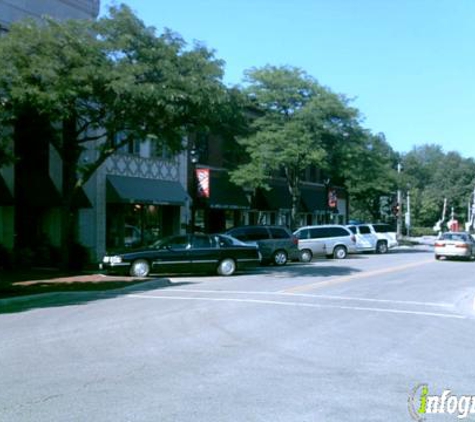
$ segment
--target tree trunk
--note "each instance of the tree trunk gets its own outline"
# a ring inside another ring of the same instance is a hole
[[[77,213],[73,202],[78,190],[77,185],[77,176],[76,171],[80,154],[80,150],[76,141],[76,122],[75,118],[71,118],[63,123],[63,133],[61,157],[62,157],[62,194],[61,223],[61,267],[68,270],[76,268],[73,253],[72,254],[74,245],[77,241]]]
[[[290,224],[290,228],[293,232],[297,227],[297,215],[299,211],[300,205],[300,199],[301,195],[300,186],[300,179],[297,171],[291,169],[287,169],[286,172],[288,187],[291,198],[291,207]]]

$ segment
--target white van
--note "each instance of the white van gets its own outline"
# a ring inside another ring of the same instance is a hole
[[[347,257],[348,253],[356,253],[356,239],[349,229],[341,225],[323,225],[319,226],[306,226],[297,230],[294,234],[299,240],[298,245],[301,252],[300,260],[304,262],[309,262],[315,256],[322,255],[328,258],[343,259]]]

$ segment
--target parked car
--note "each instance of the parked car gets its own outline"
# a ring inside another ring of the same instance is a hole
[[[300,254],[298,244],[298,240],[287,227],[283,226],[265,225],[250,226],[241,226],[230,229],[225,233],[248,244],[253,244],[257,245],[262,255],[262,263],[267,264],[272,263],[279,266],[285,265],[290,260],[300,260]]]
[[[396,233],[392,227],[388,224],[380,223],[374,224],[365,224],[351,225],[347,226],[352,232],[356,236],[357,248],[359,252],[368,251],[384,254],[388,252],[390,248],[396,247],[398,244]]]
[[[355,235],[356,241],[356,247],[358,252],[375,252],[376,250],[377,238],[376,234],[372,232],[369,226],[365,225],[347,225],[346,227]]]
[[[473,238],[469,233],[463,232],[447,232],[442,234],[435,242],[434,247],[435,259],[439,259],[442,257],[457,257],[469,259],[473,259],[475,256],[475,242]]]
[[[247,245],[237,239],[224,235],[215,235],[196,234],[192,235],[181,235],[173,236],[160,240],[146,249],[105,256],[101,264],[101,270],[124,272],[136,277],[147,277],[151,272],[164,273],[170,273],[183,272],[187,273],[204,272],[216,272],[220,275],[228,276],[233,274],[236,270],[259,265],[261,260],[261,255],[256,246]]]
[[[319,226],[306,226],[299,229],[294,233],[299,241],[299,248],[301,252],[301,260],[307,262],[311,261],[314,256],[322,255],[329,258],[342,259],[346,258],[349,253],[356,253],[356,239],[349,229],[341,225],[323,225]]]

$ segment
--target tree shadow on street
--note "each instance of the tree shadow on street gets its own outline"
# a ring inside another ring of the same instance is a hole
[[[0,306],[0,314],[21,312],[34,309],[67,306],[82,305],[93,301],[111,299],[130,294],[142,293],[152,290],[194,284],[198,281],[172,282],[167,278],[122,280],[119,276],[117,280],[112,277],[106,281],[100,282],[75,281],[55,283],[51,280],[40,280],[26,284],[16,284],[8,286],[0,286]]]

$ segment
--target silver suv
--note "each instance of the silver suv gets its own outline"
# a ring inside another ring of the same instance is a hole
[[[378,223],[376,224],[366,224],[350,225],[346,227],[356,236],[357,244],[357,248],[359,252],[369,251],[383,254],[388,252],[390,248],[397,246],[398,244],[395,230],[391,228],[389,224]]]
[[[299,239],[299,247],[301,254],[300,261],[307,262],[311,261],[314,256],[322,255],[328,258],[343,259],[347,257],[348,253],[356,253],[356,239],[349,229],[341,225],[323,225],[319,226],[306,226],[297,230],[294,234]]]

